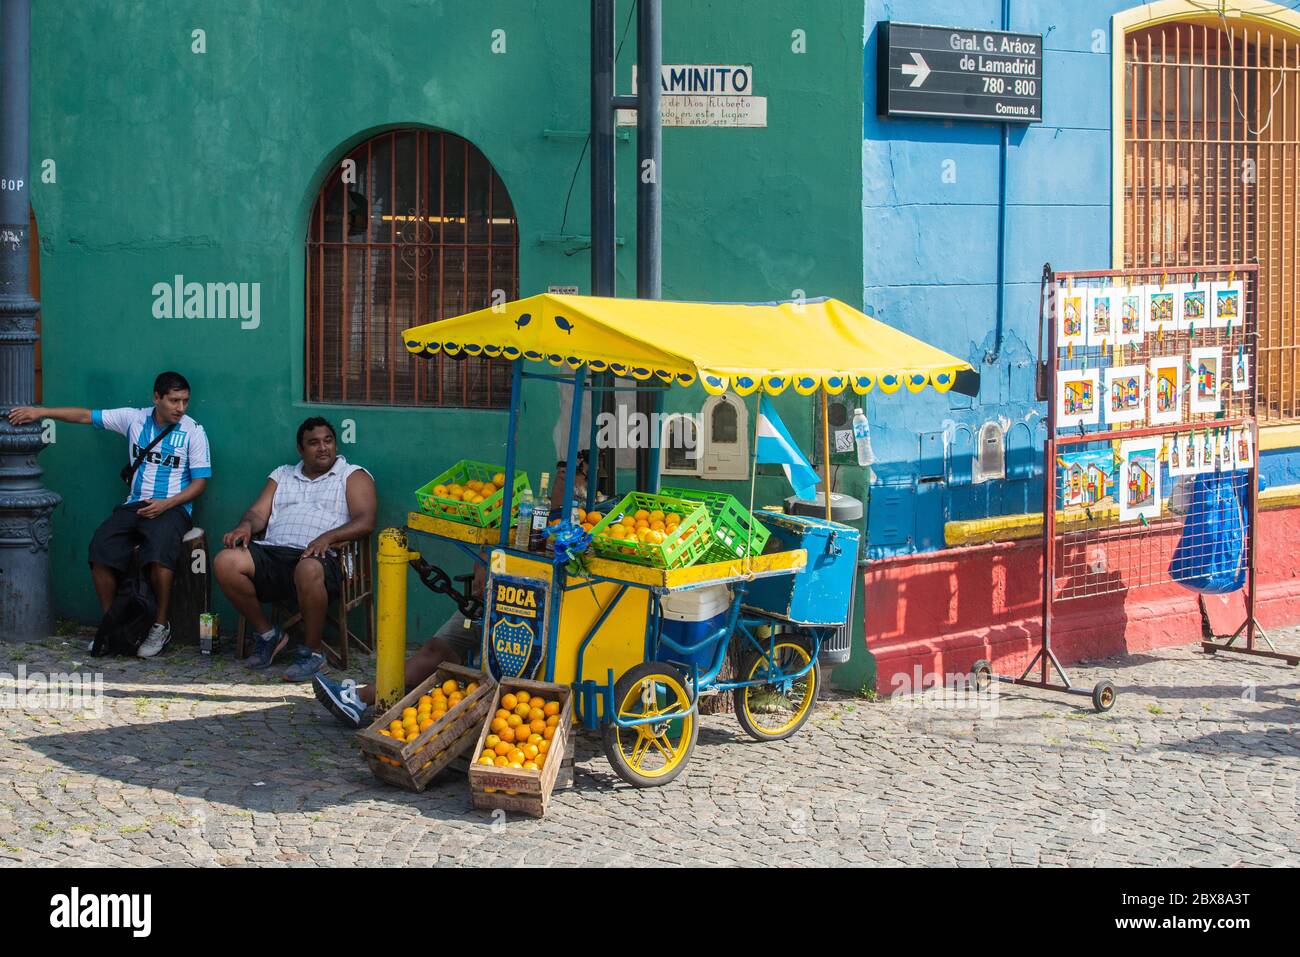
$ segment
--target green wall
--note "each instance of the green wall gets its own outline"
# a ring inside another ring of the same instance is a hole
[[[196,509],[196,520],[217,536],[234,524],[273,466],[295,459],[293,429],[309,413],[356,421],[356,443],[342,451],[377,475],[383,525],[400,524],[413,501],[411,491],[458,457],[503,459],[504,412],[306,405],[302,400],[304,241],[307,217],[326,171],[367,134],[399,124],[443,128],[472,140],[495,166],[510,191],[519,218],[521,295],[544,291],[548,283],[590,284],[587,252],[555,241],[588,124],[587,4],[489,0],[472,4],[383,0],[361,4],[241,0],[90,0],[77,4],[36,0],[32,26],[32,199],[40,229],[46,403],[104,406],[147,403],[154,373],[176,367],[194,384],[192,414],[209,431],[215,477]],[[666,3],[665,61],[754,64],[756,94],[769,97],[767,129],[666,129],[664,135],[664,294],[680,299],[763,300],[788,297],[795,288],[861,305],[862,3],[766,0],[740,8],[729,2]],[[91,620],[96,610],[84,564],[89,535],[121,495],[122,439],[62,425],[41,460],[50,486],[63,494],[53,547],[56,614]],[[235,320],[153,319],[151,287],[179,273],[191,281],[261,282],[261,326],[243,331]],[[533,386],[522,427],[524,463],[534,473],[553,465],[554,387]],[[635,291],[634,139],[619,144],[619,289]],[[410,640],[423,640],[447,612],[418,585],[411,594]],[[566,233],[588,231],[587,166],[584,161],[573,189]],[[629,90],[636,35],[630,30],[619,63],[619,90]],[[786,403],[792,428],[806,436],[807,410]],[[57,182],[39,181],[45,159],[56,162]],[[205,30],[206,54],[191,52],[194,29]],[[791,52],[794,30],[806,32],[807,53]],[[505,30],[506,53],[492,53],[492,32]],[[624,0],[617,11],[620,37],[630,5]]]

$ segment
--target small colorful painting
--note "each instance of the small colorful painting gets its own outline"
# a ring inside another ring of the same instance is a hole
[[[1152,425],[1175,424],[1182,420],[1183,412],[1183,379],[1184,359],[1180,356],[1162,356],[1150,359],[1150,372],[1151,376],[1149,421]]]
[[[1124,345],[1141,343],[1143,336],[1143,316],[1145,305],[1145,295],[1142,288],[1122,290],[1119,295],[1118,322],[1115,339],[1116,344]]]
[[[1231,450],[1231,468],[1238,470],[1248,470],[1255,468],[1255,455],[1252,431],[1246,427],[1242,427],[1230,432]]]
[[[1135,365],[1109,368],[1105,370],[1105,419],[1107,423],[1123,423],[1143,420],[1146,413],[1146,379],[1149,371],[1145,365]]]
[[[1061,508],[1077,506],[1090,507],[1113,495],[1115,470],[1113,451],[1107,449],[1064,453],[1060,457],[1061,492],[1060,503]]]
[[[1215,283],[1212,287],[1214,304],[1211,319],[1211,326],[1218,328],[1228,327],[1242,323],[1244,314],[1244,282],[1239,281]]]
[[[1190,412],[1195,413],[1216,413],[1222,410],[1221,392],[1222,382],[1222,350],[1217,347],[1192,349],[1190,361],[1190,373],[1192,377],[1190,393]]]
[[[1057,347],[1061,349],[1085,347],[1087,343],[1087,329],[1085,321],[1087,295],[1082,287],[1067,288],[1063,285],[1056,288],[1055,293],[1057,324]]]
[[[1116,491],[1118,500],[1120,521],[1159,518],[1161,513],[1161,468],[1159,456],[1164,440],[1158,436],[1153,438],[1141,439],[1122,442],[1120,446],[1120,464],[1118,485]]]
[[[1247,355],[1244,346],[1239,345],[1233,353],[1231,372],[1231,387],[1233,392],[1246,392],[1250,390],[1249,354]]]
[[[1192,442],[1193,446],[1193,456],[1192,467],[1194,472],[1198,473],[1215,471],[1216,465],[1216,460],[1218,456],[1218,440],[1217,435],[1208,430],[1194,434]]]
[[[1209,287],[1204,283],[1197,285],[1185,285],[1178,288],[1177,293],[1178,314],[1177,319],[1177,328],[1182,331],[1209,327],[1208,309]]]
[[[1194,473],[1194,451],[1192,447],[1191,433],[1181,433],[1168,436],[1165,447],[1168,472],[1171,477],[1185,476]]]
[[[1116,343],[1115,324],[1117,309],[1116,305],[1118,297],[1116,288],[1109,286],[1102,286],[1089,288],[1087,300],[1088,345],[1102,347]]]
[[[1084,425],[1097,425],[1100,420],[1100,381],[1099,369],[1062,370],[1058,376],[1056,422],[1057,429]]]
[[[1175,291],[1171,288],[1158,289],[1154,287],[1148,291],[1145,333],[1152,334],[1164,331],[1174,331],[1177,327],[1175,319]]]

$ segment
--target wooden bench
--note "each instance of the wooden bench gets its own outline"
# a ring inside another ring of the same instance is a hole
[[[327,611],[327,625],[333,625],[337,633],[334,646],[326,639],[323,644],[330,664],[347,669],[349,660],[349,648],[353,643],[367,654],[374,654],[373,560],[371,537],[346,543],[338,547],[343,576],[340,592]],[[273,603],[271,620],[286,632],[301,627],[302,616],[294,600]],[[245,640],[247,625],[242,615],[238,621],[235,639],[235,657],[242,660],[246,655]],[[349,614],[359,606],[364,606],[364,638],[350,629]]]

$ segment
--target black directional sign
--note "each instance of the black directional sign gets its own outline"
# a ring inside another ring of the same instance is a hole
[[[1043,45],[1041,35],[906,24],[883,21],[878,24],[878,113],[883,116],[910,116],[1025,123],[1042,122],[1043,92]]]

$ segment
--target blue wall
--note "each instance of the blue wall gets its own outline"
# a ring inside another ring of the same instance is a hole
[[[980,397],[926,395],[869,396],[867,408],[878,462],[868,533],[873,557],[942,548],[944,521],[1042,510],[1041,446],[1045,436],[1046,405],[1034,401],[1033,365],[1037,355],[1039,282],[1044,261],[1062,270],[1111,268],[1112,165],[1111,158],[1111,15],[1135,4],[1124,0],[1009,0],[1010,20],[1003,24],[1004,0],[866,0],[865,15],[863,172],[864,302],[880,318],[973,363],[983,374]],[[881,118],[876,115],[877,22],[884,20],[1041,34],[1044,38],[1044,123],[1010,126],[1007,158],[1004,339],[994,362],[985,361],[996,348],[1000,124]],[[971,458],[981,424],[997,419],[1006,431],[1006,481],[971,484]],[[1294,482],[1300,469],[1297,455],[1264,457],[1264,473],[1272,485]],[[945,163],[955,174],[955,182],[944,182]]]

